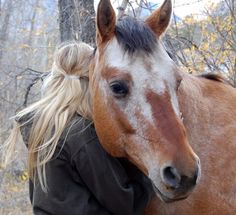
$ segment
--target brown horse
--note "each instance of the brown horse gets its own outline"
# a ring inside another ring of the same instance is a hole
[[[230,86],[222,83],[220,79],[214,76],[209,79],[202,77],[193,77],[178,70],[161,45],[160,38],[168,26],[172,12],[171,0],[166,0],[161,7],[157,10],[144,22],[138,21],[129,17],[124,17],[116,22],[116,16],[109,0],[101,0],[98,7],[97,16],[97,50],[91,67],[90,78],[94,123],[101,143],[108,152],[114,156],[127,158],[132,162],[152,180],[156,192],[161,201],[155,198],[145,214],[199,215],[204,214],[234,214],[236,210],[236,168],[232,165],[236,159],[236,90]],[[200,174],[200,168],[199,159],[194,153],[190,145],[194,148],[203,163],[202,179],[193,193],[185,200],[173,202],[187,197],[193,189],[197,182]]]
[[[159,17],[162,27],[154,33],[156,25],[151,17],[148,21],[148,24],[140,23],[128,17],[121,20],[116,24],[116,20],[115,13],[109,0],[101,0],[98,7],[97,18],[97,49],[94,59],[94,64],[92,67],[90,77],[93,106],[93,113],[94,121],[97,133],[102,144],[107,151],[114,156],[119,157],[126,157],[144,172],[152,181],[157,194],[165,201],[171,201],[186,198],[196,185],[200,174],[200,167],[198,158],[190,146],[186,135],[186,131],[182,122],[177,97],[177,90],[181,76],[175,76],[173,62],[168,58],[166,53],[158,42],[158,36],[166,29],[171,15]],[[159,16],[158,12],[155,16]]]

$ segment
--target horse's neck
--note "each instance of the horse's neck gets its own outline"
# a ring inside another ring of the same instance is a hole
[[[229,132],[229,130],[236,131],[236,90],[230,86],[216,81],[209,80],[204,78],[200,78],[188,75],[183,75],[183,79],[181,84],[179,88],[178,95],[180,110],[183,113],[184,123],[189,134],[191,139],[194,141],[198,140],[199,141],[206,141],[207,137],[210,142],[213,138],[217,138],[224,132]]]

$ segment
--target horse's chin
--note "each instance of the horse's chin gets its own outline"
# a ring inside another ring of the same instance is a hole
[[[166,203],[169,203],[182,200],[186,199],[188,196],[189,195],[178,197],[176,197],[172,198],[168,197],[163,193],[154,185],[153,184],[154,191],[156,194],[160,199],[162,201]]]

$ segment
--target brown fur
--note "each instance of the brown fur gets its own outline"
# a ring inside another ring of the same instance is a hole
[[[165,1],[162,6],[155,11],[153,13],[150,17],[149,16],[145,22],[147,23],[147,24],[153,31],[159,37],[165,32],[169,24],[171,18],[172,4],[171,0],[165,0]]]
[[[188,151],[193,151],[189,146],[187,141],[185,128],[183,127],[182,123],[179,118],[175,114],[171,104],[170,97],[167,93],[161,96],[154,93],[151,91],[147,93],[147,102],[150,103],[152,110],[157,129],[161,133],[162,133],[166,140],[161,140],[165,142],[164,146],[166,147],[165,157],[166,155],[167,157],[169,153],[171,158],[175,157],[176,161],[178,161],[179,165],[180,165],[183,172],[182,174],[186,176],[185,172],[189,172],[191,178],[194,172],[190,173],[190,171],[183,169],[189,165],[185,165],[186,159],[182,157],[177,157],[180,155],[188,155]],[[192,160],[194,166],[194,158],[189,157],[188,162]],[[162,150],[165,150],[163,146]],[[152,138],[155,139],[155,136]],[[149,136],[151,135],[146,135]],[[156,149],[159,150],[161,149]]]
[[[162,202],[158,199],[153,200],[146,212],[147,215],[174,215],[178,214],[183,215],[232,215],[236,213],[236,200],[235,196],[236,190],[236,166],[235,168],[236,159],[236,90],[229,86],[219,82],[213,82],[207,79],[202,79],[184,74],[183,79],[178,94],[180,106],[184,119],[184,124],[186,129],[189,142],[200,158],[202,167],[202,176],[200,182],[194,192],[185,200],[168,204]]]
[[[185,142],[186,136],[184,127],[181,126],[180,119],[178,119],[171,105],[170,96],[166,93],[163,95],[158,95],[150,91],[151,92],[147,92],[147,102],[151,104],[152,111],[153,113],[153,117],[155,121],[159,131],[160,130],[166,135],[164,135],[168,141],[170,143],[181,143]],[[177,149],[179,146],[176,144]],[[175,120],[172,119],[175,118]]]
[[[110,80],[114,80],[112,79],[117,78],[127,81],[127,83],[132,83],[132,79],[130,75],[131,74],[125,73],[120,73],[122,72],[115,68],[109,68],[105,66],[104,69],[103,69],[101,74],[104,79],[108,81]]]
[[[101,44],[106,42],[110,40],[114,35],[115,29],[116,17],[115,12],[109,0],[100,0],[98,7],[98,11],[101,11],[98,13],[97,20],[97,43]]]

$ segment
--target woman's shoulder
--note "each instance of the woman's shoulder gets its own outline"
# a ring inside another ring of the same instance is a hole
[[[77,115],[72,118],[72,119],[68,124],[62,135],[58,144],[60,145],[63,144],[63,147],[68,148],[66,149],[70,151],[70,154],[74,154],[81,150],[84,146],[90,142],[95,139],[97,139],[97,137],[93,123],[93,122],[87,119],[80,116],[81,115]]]

